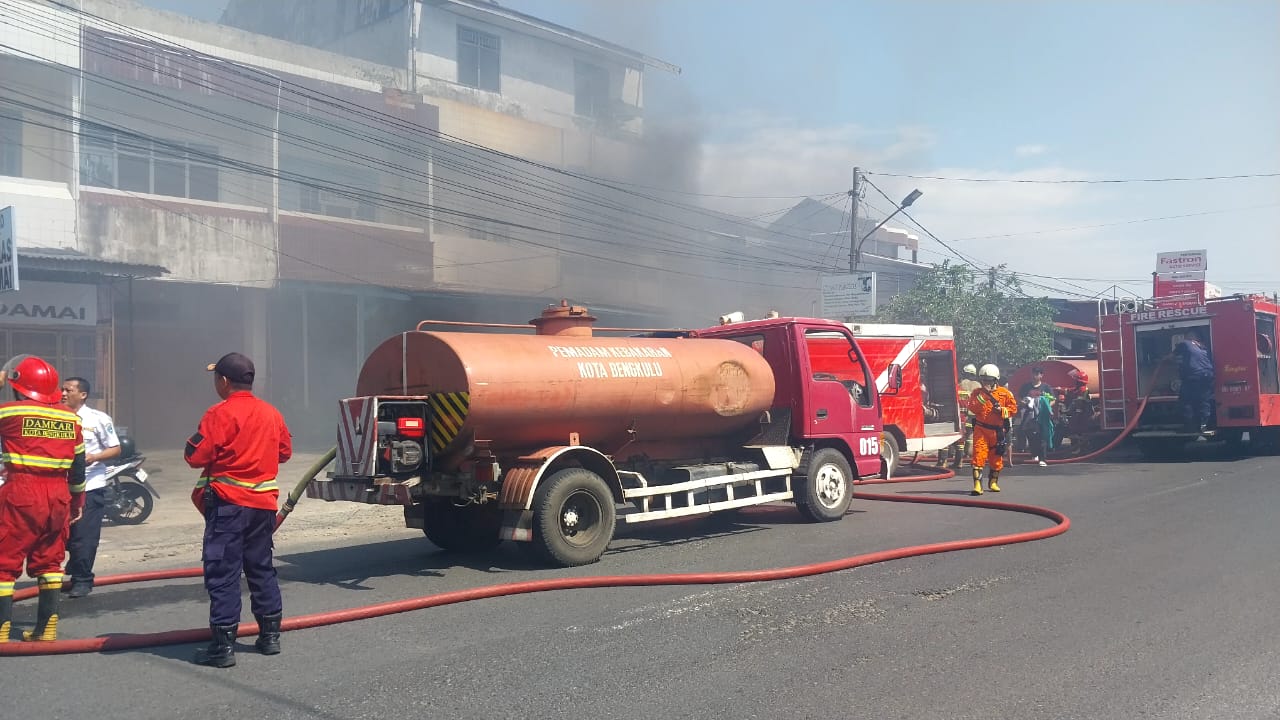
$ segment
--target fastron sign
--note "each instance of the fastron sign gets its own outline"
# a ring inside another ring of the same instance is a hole
[[[95,326],[98,320],[97,285],[29,281],[22,283],[20,290],[0,295],[0,324],[43,327],[50,326]]]
[[[1188,251],[1168,252],[1157,253],[1157,273],[1200,273],[1199,278],[1187,278],[1204,280],[1204,274],[1207,269],[1207,250],[1189,250]]]

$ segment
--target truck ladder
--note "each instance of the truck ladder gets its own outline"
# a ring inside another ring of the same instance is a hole
[[[639,472],[618,471],[624,485],[624,499],[635,504],[619,513],[619,518],[628,523],[633,523],[713,512],[726,509],[760,504],[794,498],[791,481],[794,468],[765,469],[693,480],[667,485],[650,485]],[[783,490],[765,488],[765,481],[771,478],[784,478]],[[716,496],[715,489],[724,489],[724,499],[708,502],[705,498],[709,495]]]
[[[1125,370],[1124,355],[1123,320],[1117,306],[1115,315],[1116,329],[1108,329],[1106,321],[1107,311],[1107,300],[1099,300],[1097,325],[1099,339],[1098,350],[1099,384],[1102,403],[1102,424],[1104,429],[1122,429],[1128,425],[1128,408],[1125,397],[1124,386]]]

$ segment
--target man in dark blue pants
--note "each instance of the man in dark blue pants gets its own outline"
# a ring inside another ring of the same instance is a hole
[[[197,431],[187,441],[185,456],[189,466],[204,470],[191,498],[206,520],[203,554],[204,582],[210,597],[210,625],[213,641],[194,658],[197,664],[223,668],[235,666],[234,645],[241,613],[239,581],[242,570],[250,588],[251,608],[259,626],[258,651],[266,655],[279,654],[282,602],[272,556],[278,489],[276,480],[279,464],[291,458],[291,436],[280,413],[268,403],[251,394],[255,373],[252,361],[240,353],[229,353],[206,368],[214,373],[215,390],[223,400],[206,411]]]
[[[206,523],[203,548],[204,582],[210,597],[210,625],[226,627],[238,625],[242,608],[240,577],[242,570],[250,591],[251,608],[255,616],[261,618],[280,617],[282,613],[282,600],[273,561],[273,535],[276,511],[241,506],[222,500],[210,486],[204,487],[204,512]]]
[[[1213,412],[1214,363],[1210,352],[1198,328],[1192,328],[1173,350],[1180,360],[1179,375],[1180,379],[1179,398],[1182,407],[1184,424],[1187,432],[1205,432]]]
[[[121,453],[121,444],[110,415],[88,406],[87,401],[91,388],[88,380],[80,377],[69,377],[62,382],[62,402],[80,418],[86,453],[86,486],[84,512],[81,521],[71,526],[66,548],[69,557],[64,572],[70,578],[70,583],[64,582],[62,590],[71,598],[84,597],[92,591],[95,578],[93,571],[107,502],[107,469],[103,461],[118,457]]]

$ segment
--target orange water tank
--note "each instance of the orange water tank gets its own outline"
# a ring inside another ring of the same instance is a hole
[[[1048,359],[1035,362],[1019,368],[1010,375],[1009,389],[1016,394],[1023,385],[1032,382],[1032,370],[1037,367],[1043,368],[1045,382],[1055,388],[1073,388],[1075,383],[1069,374],[1073,369],[1088,375],[1088,387],[1091,394],[1096,395],[1100,390],[1098,364],[1097,359],[1072,359]]]
[[[771,367],[755,349],[731,340],[684,338],[657,339],[590,336],[590,316],[567,317],[563,307],[550,309],[535,325],[548,334],[527,335],[486,332],[407,332],[384,341],[367,357],[358,377],[357,395],[429,395],[433,411],[432,445],[437,456],[463,449],[474,440],[489,441],[496,455],[570,443],[574,433],[581,444],[621,455],[671,453],[729,443],[741,444],[755,433],[760,415],[771,406],[776,386]]]

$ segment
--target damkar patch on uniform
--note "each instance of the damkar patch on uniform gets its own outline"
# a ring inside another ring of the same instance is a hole
[[[26,437],[37,437],[51,439],[61,439],[70,440],[74,439],[75,424],[70,421],[31,417],[23,418],[21,436]]]

